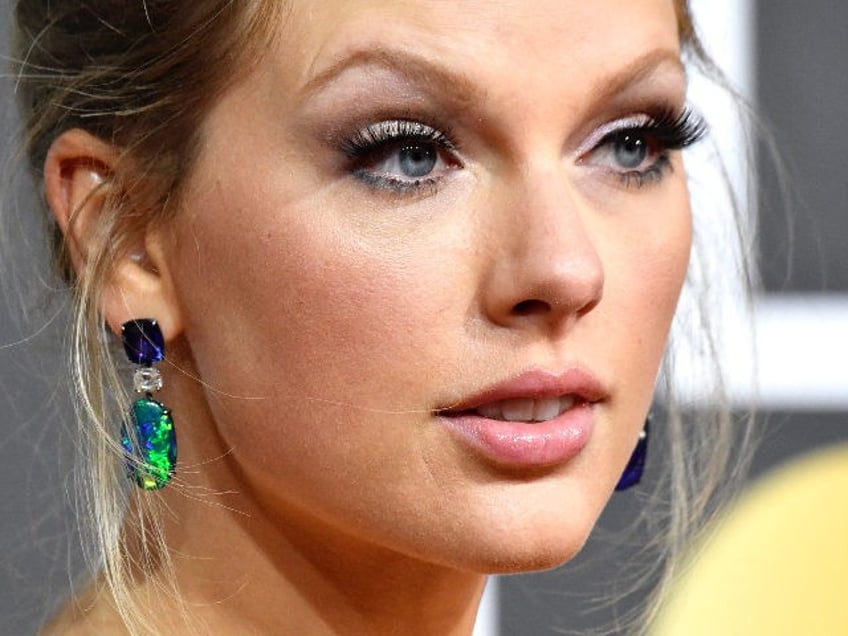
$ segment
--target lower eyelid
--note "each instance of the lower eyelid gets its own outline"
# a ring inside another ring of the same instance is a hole
[[[364,168],[360,168],[352,172],[352,176],[372,190],[382,191],[392,194],[405,194],[423,190],[431,190],[439,187],[444,177],[426,177],[412,181],[408,181],[401,179],[397,179],[390,176],[378,174]]]
[[[653,164],[646,169],[641,171],[635,170],[624,172],[616,172],[615,176],[621,180],[626,187],[643,187],[650,184],[661,182],[673,169],[673,165],[668,154],[667,152],[659,157]],[[632,183],[637,180],[639,183]]]

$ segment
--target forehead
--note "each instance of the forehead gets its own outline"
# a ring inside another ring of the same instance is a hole
[[[529,70],[549,69],[562,78],[591,74],[607,75],[652,51],[662,50],[679,56],[678,26],[674,0],[440,0],[298,0],[292,3],[280,37],[282,55],[277,59],[287,67],[287,75],[302,87],[335,64],[368,51],[388,49],[402,51],[452,66],[459,73],[500,76],[512,73],[518,76]]]

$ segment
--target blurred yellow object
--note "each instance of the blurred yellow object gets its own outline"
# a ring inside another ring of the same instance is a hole
[[[649,634],[655,636],[848,636],[848,445],[841,445],[806,456],[783,467],[756,483],[733,505],[699,545],[692,560],[680,581],[675,585]]]

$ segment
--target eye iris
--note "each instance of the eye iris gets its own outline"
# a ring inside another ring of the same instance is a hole
[[[418,178],[423,177],[431,173],[436,165],[437,157],[437,150],[431,145],[418,143],[404,145],[399,151],[399,157],[400,167],[405,177]]]
[[[614,150],[616,160],[620,166],[626,169],[635,169],[645,161],[648,153],[648,145],[643,137],[632,133],[627,133],[622,135],[616,140]]]

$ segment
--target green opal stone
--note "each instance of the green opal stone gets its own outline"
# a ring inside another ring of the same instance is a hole
[[[125,423],[122,429],[122,445],[127,455],[127,466],[130,475],[139,487],[146,490],[155,490],[161,488],[168,483],[175,472],[177,453],[177,446],[173,420],[170,412],[163,404],[148,398],[137,400],[133,405],[129,421]]]

